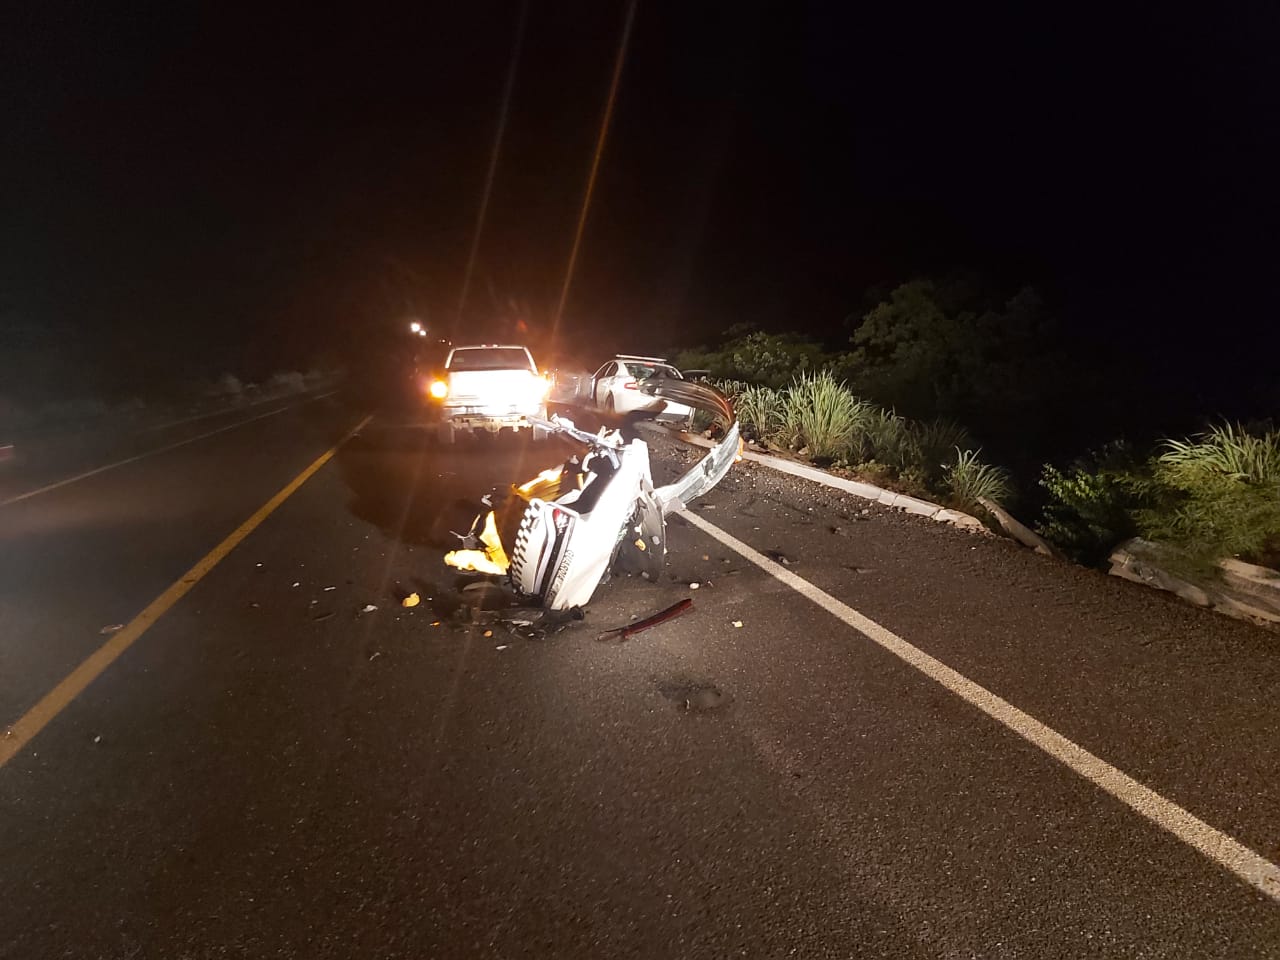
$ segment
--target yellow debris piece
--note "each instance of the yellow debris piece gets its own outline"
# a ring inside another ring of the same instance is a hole
[[[419,594],[415,592],[404,597],[401,602],[403,607],[409,608],[416,607],[421,601]]]
[[[513,488],[516,493],[525,500],[536,498],[546,501],[555,500],[559,495],[563,471],[563,467],[547,468],[538,474],[534,479]]]
[[[448,552],[443,559],[446,564],[457,569],[497,575],[505,575],[509,566],[509,561],[498,535],[494,511],[490,511],[486,517],[484,526],[479,538],[484,548],[483,550],[457,550]]]

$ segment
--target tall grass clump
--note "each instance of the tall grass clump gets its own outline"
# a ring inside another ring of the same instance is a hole
[[[858,399],[828,371],[798,376],[785,393],[780,434],[789,445],[806,447],[811,458],[817,461],[831,461],[849,456],[855,440],[863,431],[874,410],[874,406]]]
[[[1208,479],[1226,479],[1242,483],[1273,487],[1280,486],[1280,431],[1251,432],[1241,425],[1227,423],[1189,440],[1166,440],[1158,462],[1168,473],[1192,481]]]
[[[763,440],[771,439],[784,425],[786,401],[784,393],[767,386],[746,386],[734,399],[735,410],[739,421],[750,436]]]
[[[865,463],[874,461],[900,471],[913,465],[916,459],[911,424],[892,410],[876,406],[870,409],[862,422],[862,427],[855,446],[854,454],[858,462]]]
[[[1008,502],[1014,492],[1009,473],[1002,468],[981,462],[979,450],[962,450],[956,448],[956,461],[944,470],[945,479],[955,504],[965,510],[971,510],[979,506],[983,498],[1002,505]]]
[[[1139,521],[1144,537],[1176,543],[1194,563],[1204,565],[1233,555],[1269,565],[1280,560],[1280,430],[1252,431],[1240,425],[1226,424],[1187,440],[1166,440],[1153,468],[1157,498],[1154,505],[1140,514]]]
[[[957,462],[960,451],[975,449],[974,440],[962,426],[946,419],[937,419],[927,422],[912,423],[910,452],[915,464],[929,482],[942,478],[947,468]]]

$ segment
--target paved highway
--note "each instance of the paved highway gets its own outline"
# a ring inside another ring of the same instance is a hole
[[[329,396],[179,425],[0,478],[0,900],[0,958],[405,957],[1280,958],[1280,643],[1274,635],[998,542],[896,514],[746,463],[672,527],[667,580],[618,579],[600,589],[583,624],[535,641],[488,622],[461,626],[449,617],[461,598],[440,556],[481,492],[548,467],[566,448],[499,441],[444,450]],[[596,634],[691,596],[692,612],[621,643],[597,643]],[[657,470],[667,476],[699,453],[656,439]]]

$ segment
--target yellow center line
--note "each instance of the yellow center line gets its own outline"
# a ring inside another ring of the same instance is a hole
[[[188,592],[286,500],[331,459],[344,444],[370,421],[371,417],[367,416],[336,444],[314,461],[160,595],[122,629],[116,633],[70,673],[9,728],[0,740],[0,768],[11,759]]]

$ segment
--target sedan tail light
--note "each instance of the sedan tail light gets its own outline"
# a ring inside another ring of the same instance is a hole
[[[631,390],[638,390],[638,385],[636,380],[629,380],[624,383],[624,389]]]

